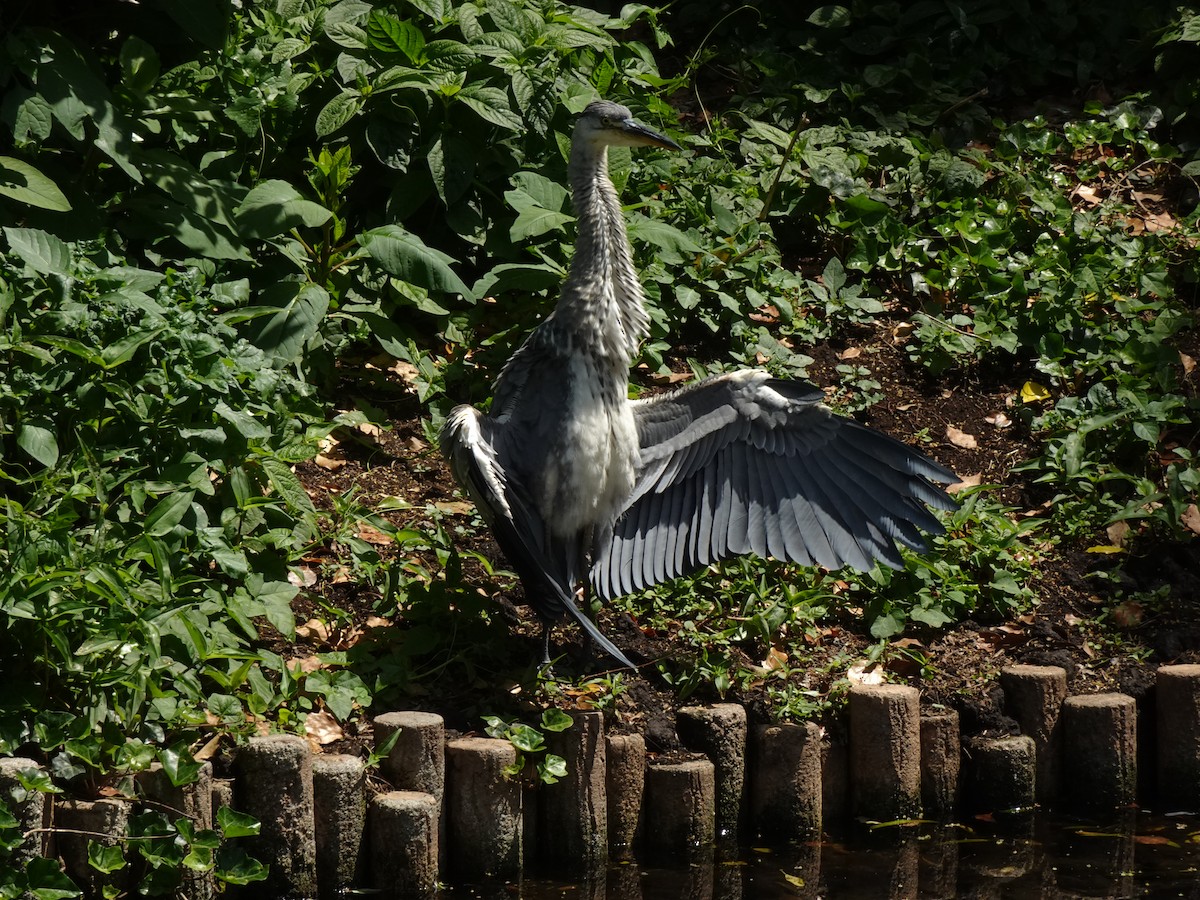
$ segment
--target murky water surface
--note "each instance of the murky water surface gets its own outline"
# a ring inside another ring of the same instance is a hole
[[[443,897],[518,897],[527,900],[570,898],[593,900],[770,900],[781,898],[1053,898],[1200,897],[1200,817],[1165,816],[1131,812],[1109,822],[1088,822],[1040,814],[1009,822],[972,821],[963,825],[895,827],[857,833],[846,841],[778,848],[752,847],[716,854],[713,860],[683,866],[611,865],[604,878],[590,883],[571,883],[530,877],[520,883],[488,888],[454,887],[443,893]]]

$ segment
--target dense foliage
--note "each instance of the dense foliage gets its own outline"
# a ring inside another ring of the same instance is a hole
[[[0,752],[44,757],[58,782],[83,790],[160,761],[186,781],[198,739],[213,729],[249,734],[260,720],[295,729],[316,709],[347,721],[388,686],[409,685],[471,655],[445,646],[447,598],[460,593],[458,557],[441,527],[403,531],[346,498],[333,516],[319,514],[293,471],[331,431],[377,415],[366,403],[353,410],[334,388],[362,356],[381,351],[405,363],[433,428],[452,402],[484,400],[491,376],[552,300],[569,262],[573,222],[564,181],[571,118],[596,95],[619,100],[681,141],[686,154],[611,155],[653,315],[644,361],[650,373],[754,364],[799,375],[811,361],[798,350],[882,319],[896,320],[913,370],[965,378],[1004,369],[1026,384],[1014,413],[1042,448],[1022,466],[1051,499],[1042,518],[1017,521],[982,488],[970,493],[931,557],[842,583],[880,639],[974,615],[1007,615],[1032,603],[1030,538],[1098,541],[1105,525],[1122,519],[1169,539],[1185,539],[1200,477],[1194,462],[1196,407],[1172,340],[1194,324],[1197,165],[1185,155],[1194,131],[1200,13],[1117,4],[953,2],[723,5],[682,1],[668,12],[631,3],[614,16],[549,0],[421,0],[373,5],[362,0],[287,0],[258,4],[155,2],[26,7],[6,23],[0,51],[0,323],[1,627]],[[804,715],[824,704],[789,677],[804,655],[765,671],[738,668],[731,647],[790,648],[831,604],[830,579],[796,589],[774,564],[737,562],[714,587],[687,583],[626,601],[648,627],[678,628],[679,654],[660,668],[683,691],[767,682],[779,714]],[[336,542],[385,615],[401,611],[409,626],[385,659],[325,654],[318,669],[295,668],[260,640],[264,627],[292,636],[299,559]],[[868,366],[846,363],[835,401],[851,413],[883,396]],[[187,864],[235,881],[256,876],[244,861],[177,833],[175,846],[204,850]],[[362,517],[439,565],[381,556],[345,526]],[[57,883],[57,872],[35,865],[0,886],[3,896]],[[492,718],[494,733],[520,736],[524,753],[542,749],[524,726]],[[1147,198],[1163,194],[1176,215],[1148,212]],[[482,615],[467,597],[456,613]]]

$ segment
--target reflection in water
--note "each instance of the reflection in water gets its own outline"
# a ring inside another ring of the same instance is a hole
[[[568,898],[583,900],[777,900],[797,898],[846,898],[853,900],[904,900],[911,898],[1069,898],[1200,897],[1200,820],[1193,816],[1161,816],[1130,812],[1115,821],[1097,824],[1041,814],[1003,823],[976,821],[961,825],[928,824],[866,831],[843,842],[720,850],[702,863],[673,868],[614,863],[603,878],[574,884],[528,878],[521,883],[488,888],[456,887],[445,892],[446,897],[499,897],[541,900]]]

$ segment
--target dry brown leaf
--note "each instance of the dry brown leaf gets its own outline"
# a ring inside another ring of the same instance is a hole
[[[318,582],[317,574],[314,570],[307,566],[299,566],[289,570],[287,578],[292,585],[299,587],[312,587]]]
[[[387,534],[366,523],[359,524],[356,536],[369,543],[378,546],[385,546],[394,543],[394,538]]]
[[[965,449],[976,449],[978,446],[978,440],[973,436],[952,425],[946,425],[946,436],[952,444]]]
[[[854,359],[860,356],[862,352],[861,348],[855,347],[851,347],[837,354],[837,357],[842,360]]]
[[[958,482],[949,485],[945,488],[946,492],[952,495],[971,487],[978,486],[982,480],[982,474],[978,473],[971,475],[965,476]]]
[[[313,618],[295,629],[297,636],[305,639],[318,641],[323,643],[329,640],[329,630],[325,623],[317,619]]]
[[[324,710],[308,713],[305,722],[305,730],[307,735],[316,741],[318,745],[326,745],[343,738],[344,733],[340,725],[330,712]]]
[[[459,515],[466,515],[471,514],[476,510],[472,503],[465,501],[438,501],[434,503],[434,507],[440,511],[445,513]]]
[[[652,384],[659,385],[666,385],[680,383],[688,380],[692,377],[690,373],[682,373],[671,372],[667,373],[655,373],[650,376],[649,380]]]
[[[1079,184],[1072,193],[1076,196],[1083,202],[1088,205],[1093,206],[1100,204],[1102,201],[1097,190],[1089,185],[1083,184]]]
[[[356,430],[361,434],[370,438],[377,438],[382,435],[383,429],[377,424],[370,422],[363,422],[356,425]]]
[[[342,584],[350,582],[353,579],[349,568],[345,565],[341,565],[332,571],[330,578],[331,583],[336,584]]]
[[[1124,547],[1130,528],[1128,521],[1120,521],[1106,527],[1106,533],[1111,544],[1120,547]]]
[[[898,343],[907,340],[915,330],[915,324],[908,322],[897,324],[892,330],[892,336],[893,342]]]
[[[301,673],[310,673],[316,671],[325,667],[325,664],[315,655],[311,655],[304,657],[295,657],[286,662],[290,671],[294,671],[298,668]]]
[[[193,758],[197,761],[203,762],[213,758],[216,754],[223,737],[223,733],[220,731],[202,745],[201,748],[193,753]]]
[[[372,615],[367,618],[365,624],[366,627],[371,628],[390,627],[392,624],[391,620],[381,617]]]
[[[1189,504],[1181,516],[1181,520],[1182,524],[1195,534],[1200,534],[1200,509],[1198,509],[1196,504]]]
[[[858,660],[850,665],[847,671],[847,679],[852,683],[868,685],[884,684],[884,674],[882,668],[875,663],[865,660]]]
[[[1194,358],[1184,353],[1180,352],[1179,357],[1185,375],[1190,375],[1195,368],[1196,364]]]
[[[315,464],[329,471],[336,471],[346,465],[346,460],[333,457],[322,454],[318,454],[314,459]]]
[[[997,412],[984,418],[985,422],[992,425],[997,428],[1002,429],[1012,426],[1012,420],[1003,412]]]
[[[768,653],[766,658],[762,663],[762,667],[768,671],[773,671],[782,667],[787,663],[788,657],[787,653],[773,646]]]
[[[1158,232],[1174,230],[1178,226],[1178,222],[1174,217],[1167,213],[1157,213],[1144,216],[1145,230],[1149,232]]]
[[[1141,603],[1133,600],[1128,600],[1114,606],[1112,610],[1112,620],[1118,627],[1127,628],[1132,628],[1141,624],[1144,618],[1145,610]]]

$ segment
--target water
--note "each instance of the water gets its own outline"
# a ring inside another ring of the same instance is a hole
[[[751,847],[716,854],[709,862],[673,866],[611,865],[604,878],[586,884],[535,878],[489,889],[458,887],[446,891],[444,897],[504,897],[528,900],[778,900],[798,898],[842,898],[868,900],[920,898],[1096,898],[1173,897],[1200,898],[1200,819],[1194,816],[1165,816],[1131,811],[1112,821],[1097,823],[1039,814],[1005,822],[977,821],[944,827],[930,823],[860,832],[845,841],[771,848]]]

